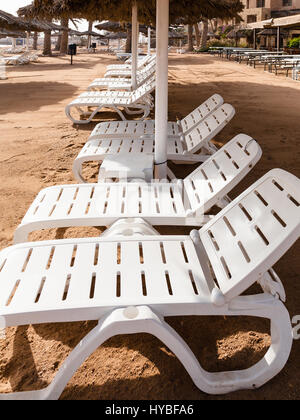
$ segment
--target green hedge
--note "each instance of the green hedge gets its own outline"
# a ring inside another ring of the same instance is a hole
[[[287,42],[289,43],[287,44],[288,48],[299,48],[300,46],[300,37],[296,37],[298,38],[294,38]]]

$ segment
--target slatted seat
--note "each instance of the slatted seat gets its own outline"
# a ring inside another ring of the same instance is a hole
[[[155,76],[152,76],[149,80],[140,87],[131,92],[123,91],[111,91],[107,92],[103,91],[99,92],[85,92],[80,95],[65,108],[66,115],[73,123],[80,124],[85,124],[90,122],[94,117],[98,113],[104,108],[110,108],[114,110],[118,113],[122,120],[126,120],[124,113],[125,112],[130,115],[133,114],[142,114],[141,119],[146,118],[149,114],[153,106],[151,94],[155,88]],[[72,116],[72,112],[74,109],[78,111],[83,119],[86,115],[88,119],[77,120]],[[85,112],[82,108],[87,107],[89,111]]]
[[[68,308],[79,305],[83,308],[97,308],[94,320],[105,314],[112,306],[123,307],[129,304],[135,305],[148,304],[158,305],[168,303],[177,305],[181,302],[192,303],[210,302],[210,293],[198,260],[194,244],[189,237],[178,237],[174,240],[170,237],[158,239],[149,237],[140,241],[132,240],[114,240],[92,239],[64,241],[53,241],[36,245],[32,243],[10,249],[1,259],[2,268],[0,278],[9,280],[2,284],[0,302],[0,316],[6,311],[16,314],[19,308],[27,312],[33,310],[36,315],[43,317],[45,304],[49,311],[61,310],[65,312],[64,321],[73,321],[68,316]],[[37,264],[41,268],[35,276]],[[157,262],[153,267],[153,258]],[[55,322],[55,315],[50,321]],[[178,265],[182,267],[178,272]],[[82,317],[78,313],[78,320]]]
[[[131,75],[131,62],[127,62],[124,64],[116,64],[107,66],[107,70],[105,74],[105,77],[120,77],[120,75],[124,75],[130,77]],[[151,64],[156,61],[156,54],[152,54],[154,55],[148,55],[144,57],[139,59],[137,63],[137,70],[138,72],[142,70],[150,64]]]
[[[174,132],[168,137],[167,148],[168,159],[177,163],[193,163],[202,162],[217,150],[215,146],[210,141],[228,124],[235,114],[234,108],[228,104],[223,104],[198,124],[183,137],[174,135],[179,132],[175,123],[169,125],[169,133]],[[83,181],[82,172],[82,164],[89,161],[102,161],[108,155],[130,154],[132,155],[147,154],[155,154],[155,141],[153,136],[144,134],[139,139],[136,132],[133,137],[125,136],[110,138],[110,135],[105,136],[99,135],[91,136],[91,140],[87,141],[74,161],[73,168],[74,177],[81,182]],[[148,133],[154,128],[154,123],[144,121],[137,129],[140,134],[142,129]],[[128,126],[128,134],[137,127],[136,123],[127,125],[127,121],[124,125],[120,125],[120,130],[124,132],[124,126]],[[116,125],[108,124],[106,131],[117,130]],[[201,154],[196,153],[201,150]]]
[[[89,86],[87,90],[90,91],[99,91],[107,89],[110,90],[127,90],[132,91],[132,83],[131,78],[116,78],[112,77],[112,78],[105,77],[103,78],[95,79]],[[139,87],[146,83],[155,72],[155,68],[156,64],[155,61],[153,61],[143,69],[139,72],[137,72],[136,80],[137,82],[137,87]]]
[[[181,361],[194,382],[201,390],[213,394],[221,394],[239,389],[256,389],[275,376],[284,366],[289,356],[293,340],[291,323],[288,312],[279,297],[283,295],[283,287],[276,276],[270,277],[272,267],[285,253],[300,236],[300,180],[284,171],[272,170],[224,209],[199,231],[193,231],[190,236],[167,236],[154,235],[126,237],[126,232],[114,237],[48,241],[15,245],[0,252],[0,327],[51,322],[68,322],[88,320],[99,320],[98,324],[76,347],[62,366],[51,384],[45,390],[0,395],[0,399],[54,399],[59,397],[67,383],[86,358],[111,337],[119,334],[149,333],[160,339]],[[271,322],[271,346],[262,359],[249,369],[230,372],[209,373],[204,371],[188,346],[163,318],[167,316],[186,316],[191,315],[250,316],[268,318]],[[265,293],[255,295],[239,296],[258,280]]]
[[[115,138],[119,137],[126,138],[139,138],[146,135],[154,137],[155,133],[155,120],[146,120],[144,121],[117,121],[103,122],[96,125],[89,138],[89,140],[95,139],[102,140],[105,138]],[[178,137],[187,135],[195,126],[199,124],[207,117],[221,106],[223,105],[224,100],[220,95],[214,94],[203,103],[184,118],[182,120],[175,122],[168,122],[168,133],[169,137]]]
[[[220,203],[227,194],[253,167],[261,157],[261,150],[258,144],[247,135],[238,135],[181,182],[174,183],[162,182],[147,183],[143,182],[86,184],[55,186],[42,190],[36,198],[15,233],[15,242],[26,241],[28,234],[34,230],[40,229],[77,226],[108,226],[120,218],[131,218],[138,217],[144,219],[153,225],[189,225],[193,226],[203,224],[205,219],[204,214],[213,206]]]

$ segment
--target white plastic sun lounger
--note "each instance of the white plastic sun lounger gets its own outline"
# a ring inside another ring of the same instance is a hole
[[[218,150],[211,141],[229,122],[235,114],[234,108],[228,104],[224,104],[193,128],[186,136],[182,137],[173,135],[168,138],[167,146],[168,148],[168,159],[179,164],[202,162]],[[107,155],[134,155],[147,154],[154,154],[155,148],[154,136],[150,135],[139,138],[134,137],[118,137],[112,138],[103,136],[98,139],[97,138],[87,141],[74,161],[73,166],[73,172],[76,179],[80,182],[84,182],[82,174],[82,167],[83,163],[93,161],[102,161]],[[201,154],[196,153],[201,150]]]
[[[145,120],[143,121],[115,121],[103,122],[96,125],[89,138],[89,140],[95,139],[100,140],[104,138],[117,138],[119,137],[132,139],[155,135],[155,120]],[[213,112],[223,105],[224,101],[220,95],[214,94],[184,118],[175,122],[168,122],[168,137],[177,137],[185,136],[194,128]]]
[[[7,65],[16,65],[21,63],[20,60],[21,55],[14,55],[16,56],[5,57],[1,57],[1,58],[5,63]]]
[[[149,333],[161,340],[180,360],[196,386],[204,392],[212,394],[222,394],[241,389],[257,389],[280,372],[288,360],[293,340],[291,321],[283,302],[285,295],[283,286],[272,267],[287,251],[300,236],[300,180],[284,171],[272,170],[230,204],[199,231],[193,231],[190,236],[164,236],[154,235],[128,237],[125,230],[122,235],[96,238],[61,240],[20,244],[0,251],[0,313],[1,327],[6,327],[33,324],[98,320],[98,325],[81,340],[60,368],[51,384],[42,390],[0,395],[2,399],[58,399],[67,383],[82,364],[100,345],[113,336],[123,334]],[[209,373],[204,370],[188,345],[164,319],[171,316],[249,316],[269,319],[271,326],[271,346],[260,361],[248,369],[215,373]],[[252,284],[258,281],[264,291],[260,294],[241,296]]]
[[[104,76],[105,77],[131,77],[132,73],[131,66],[123,65],[113,65],[116,67],[112,68],[108,68]],[[146,58],[140,62],[138,63],[137,70],[138,71],[142,70],[145,66],[150,64],[156,61],[156,55],[152,55],[154,56],[147,56],[147,60]]]
[[[260,146],[251,137],[241,134],[233,139],[182,181],[170,182],[131,182],[66,185],[56,186],[44,189],[37,196],[15,233],[15,242],[26,241],[29,233],[35,230],[75,226],[109,226],[117,220],[123,218],[142,218],[152,225],[180,225],[201,226],[210,218],[204,215],[215,205],[223,206],[229,203],[226,194],[240,182],[259,160],[262,154]]]
[[[132,85],[131,78],[101,78],[99,79],[95,79],[88,87],[87,91],[91,91],[112,90],[127,90],[132,91]],[[151,76],[153,76],[155,72],[155,62],[140,71],[137,75],[137,87],[141,86],[149,80]]]
[[[140,119],[146,118],[149,114],[154,105],[153,104],[151,93],[155,90],[155,76],[152,76],[149,80],[140,87],[131,92],[123,91],[86,92],[82,94],[68,105],[65,110],[67,116],[74,124],[87,124],[104,108],[110,108],[117,112],[122,120],[126,120],[124,113],[131,115],[141,115]],[[72,112],[74,109],[80,114],[81,118],[86,118],[85,120],[81,119],[81,120],[76,119],[72,116]],[[82,109],[87,107],[89,109],[86,112]],[[93,107],[94,111],[90,111]]]

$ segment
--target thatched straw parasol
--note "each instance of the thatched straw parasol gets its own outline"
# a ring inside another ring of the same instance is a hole
[[[21,19],[1,10],[0,11],[0,27],[1,29],[5,29],[13,31],[24,30],[29,30],[29,25]]]
[[[80,17],[92,20],[102,20],[107,19],[116,22],[130,22],[132,6],[135,0],[85,0],[84,2],[81,0],[33,0],[34,5],[42,11],[45,6],[54,8],[58,14],[57,17],[64,15],[70,17]],[[198,21],[201,16],[211,19],[216,17],[225,19],[234,18],[240,18],[238,14],[243,10],[243,4],[238,0],[170,0],[170,21],[174,22],[179,18],[183,18],[186,22],[191,23]],[[138,7],[138,21],[146,24],[155,23],[155,10],[156,0],[136,0]]]
[[[26,38],[26,33],[24,32],[13,31],[9,31],[5,29],[0,29],[0,37],[5,38],[7,37],[12,38]]]
[[[131,29],[132,24],[127,23],[123,23],[108,21],[95,25],[95,29],[96,28],[100,30],[104,30],[110,32],[121,32],[125,29]],[[143,33],[143,34],[147,34],[148,28],[146,25],[141,25],[140,23],[139,27],[139,31]]]
[[[111,32],[113,33],[109,33],[103,36],[104,38],[113,40],[120,39],[126,39],[127,37],[127,33],[125,32],[115,32],[117,33]]]
[[[101,34],[94,31],[84,31],[86,32],[81,32],[81,35],[84,36],[90,36],[102,38],[106,38],[105,36],[101,35]]]

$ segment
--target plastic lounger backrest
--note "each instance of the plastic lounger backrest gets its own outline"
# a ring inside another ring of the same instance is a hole
[[[139,81],[139,86],[141,86],[148,81],[151,76],[154,75],[155,71],[155,63],[153,63],[149,66],[146,67],[148,68],[143,69],[137,77],[138,83]]]
[[[185,134],[188,132],[198,123],[224,103],[223,99],[220,95],[216,94],[209,98],[203,103],[188,115],[181,121],[181,126],[183,134]]]
[[[218,108],[203,121],[194,128],[190,133],[185,136],[186,147],[188,152],[193,153],[197,152],[201,147],[205,146],[205,142],[209,141],[223,129],[229,121],[233,118],[235,114],[235,110],[232,105],[228,104],[224,104]]]
[[[239,134],[224,146],[198,168],[184,180],[184,185],[188,200],[193,211],[202,214],[209,210],[217,201],[222,199],[253,167],[261,157],[262,153],[261,148],[255,140],[244,134]]]
[[[300,231],[300,180],[291,174],[279,169],[274,169],[268,173],[230,204],[211,221],[200,230],[200,236],[216,278],[219,288],[227,301],[241,294],[257,281],[280,259],[299,237]]]
[[[150,62],[148,61],[152,61],[150,60],[153,58],[148,55],[144,57],[139,60],[138,59],[137,65],[138,63],[138,67],[141,67],[148,64]],[[131,61],[132,63],[132,60]]]
[[[156,85],[155,80],[155,75],[153,75],[146,83],[139,87],[134,91],[132,93],[131,98],[133,103],[138,101],[146,95],[151,94],[155,88]]]
[[[147,64],[147,66],[141,70],[138,74],[140,77],[146,75],[150,73],[154,73],[156,68],[156,62],[154,61],[150,62],[152,63]]]

